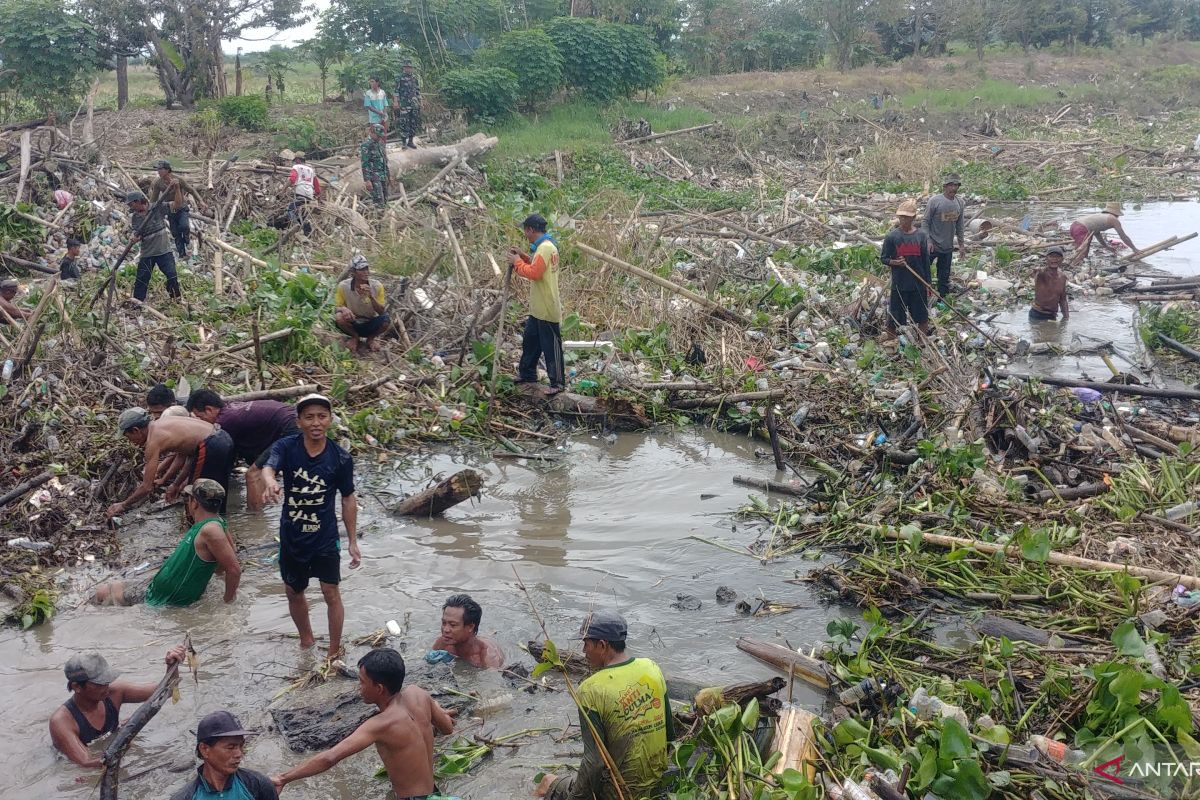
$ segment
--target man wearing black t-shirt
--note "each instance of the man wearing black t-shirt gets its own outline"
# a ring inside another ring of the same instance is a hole
[[[311,394],[296,403],[297,421],[302,434],[282,438],[274,443],[263,470],[264,498],[269,503],[282,498],[279,564],[288,600],[290,613],[299,633],[301,648],[311,648],[315,644],[305,592],[312,577],[317,578],[327,606],[329,629],[329,659],[340,656],[344,609],[340,593],[340,547],[334,502],[335,494],[341,494],[342,516],[347,533],[351,570],[359,566],[361,557],[356,536],[357,509],[351,455],[325,436],[332,423],[331,401],[323,395]]]
[[[897,226],[887,233],[882,244],[881,261],[891,268],[891,287],[886,325],[887,334],[895,337],[899,327],[911,319],[923,334],[929,335],[928,292],[930,288],[930,246],[926,233],[914,226],[918,208],[914,200],[904,200],[897,210]]]

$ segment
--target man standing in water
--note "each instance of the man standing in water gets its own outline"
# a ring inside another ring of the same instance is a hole
[[[64,670],[72,696],[51,715],[49,726],[53,745],[71,761],[83,767],[96,768],[103,765],[102,759],[91,754],[86,747],[89,743],[116,730],[119,726],[119,710],[124,703],[140,703],[148,699],[157,688],[156,684],[137,684],[118,679],[119,674],[98,652],[73,656],[67,663]],[[182,644],[168,651],[165,658],[167,668],[186,659],[186,650]]]
[[[200,719],[196,731],[197,741],[196,754],[202,761],[193,780],[170,796],[170,800],[219,800],[227,797],[231,800],[277,800],[278,794],[271,780],[264,774],[240,767],[245,753],[245,738],[258,733],[243,728],[239,721],[227,711],[215,711]]]
[[[958,174],[950,173],[944,178],[942,194],[931,197],[928,202],[922,226],[930,241],[931,258],[936,262],[937,291],[940,298],[945,299],[950,290],[950,279],[955,237],[958,242],[960,259],[966,259],[964,232],[964,201],[957,196],[962,181]]]
[[[402,656],[390,647],[370,650],[358,663],[360,696],[364,702],[378,706],[380,712],[366,720],[349,736],[330,749],[311,758],[300,765],[273,778],[274,785],[281,791],[287,784],[324,772],[342,760],[374,744],[387,772],[395,797],[399,800],[422,800],[435,792],[433,772],[433,731],[449,735],[453,730],[453,721],[444,709],[422,688],[415,686],[403,688],[406,668]]]
[[[1139,251],[1125,232],[1118,218],[1124,214],[1119,202],[1107,203],[1103,211],[1086,215],[1072,222],[1069,232],[1074,242],[1076,251],[1082,250],[1082,258],[1086,258],[1090,252],[1091,242],[1097,241],[1110,252],[1115,252],[1103,235],[1105,230],[1113,229],[1119,237],[1132,251],[1131,255],[1136,255]]]
[[[431,647],[431,651],[444,651],[479,668],[498,669],[504,666],[504,653],[492,638],[478,636],[482,615],[482,607],[467,594],[457,594],[449,598],[443,606],[440,635]]]
[[[929,242],[925,232],[914,227],[917,210],[916,201],[906,200],[899,205],[897,212],[898,226],[889,231],[883,241],[881,257],[882,262],[891,267],[891,289],[886,326],[888,334],[893,337],[898,334],[898,326],[906,324],[908,317],[917,325],[922,333],[929,334],[927,297],[930,274]]]
[[[665,680],[659,666],[649,659],[633,657],[626,653],[627,624],[622,616],[612,611],[596,610],[585,621],[582,630],[584,653],[594,673],[579,685],[580,719],[584,745],[584,754],[577,774],[566,779],[547,774],[537,787],[533,796],[561,800],[610,800],[617,797],[611,774],[601,755],[597,740],[603,743],[620,775],[624,798],[654,797],[667,767],[668,742],[675,736]]]
[[[340,591],[340,545],[334,499],[340,492],[343,522],[346,528],[351,570],[360,566],[361,557],[356,535],[357,508],[351,456],[326,436],[333,419],[330,399],[322,395],[310,394],[300,399],[296,405],[298,425],[303,434],[281,439],[274,444],[263,469],[264,501],[273,502],[282,498],[284,506],[281,515],[279,565],[287,596],[290,614],[297,628],[302,648],[312,648],[315,642],[305,593],[311,578],[317,577],[326,604],[329,630],[329,660],[341,656],[341,639],[345,613]]]
[[[118,431],[129,441],[144,448],[144,473],[142,481],[125,500],[108,506],[107,513],[109,518],[126,512],[154,492],[160,457],[174,452],[184,458],[192,457],[191,483],[205,477],[215,480],[227,494],[229,479],[233,462],[233,443],[229,434],[202,420],[186,416],[165,416],[152,421],[150,413],[138,406],[122,411],[118,419]],[[226,498],[222,497],[220,513],[225,514]],[[169,489],[166,499],[171,502],[175,497]]]
[[[1057,245],[1047,250],[1044,268],[1035,271],[1034,300],[1028,315],[1030,322],[1055,320],[1060,309],[1064,323],[1069,319],[1069,312],[1066,288],[1067,278],[1060,270],[1064,256],[1063,249]]]
[[[529,255],[511,247],[509,253],[510,266],[517,274],[531,282],[529,297],[530,307],[523,334],[522,353],[519,366],[518,383],[536,384],[539,357],[544,358],[550,386],[544,393],[551,395],[560,393],[565,387],[564,361],[560,326],[562,313],[558,282],[559,252],[557,244],[547,232],[547,221],[540,214],[530,214],[521,225],[529,246]]]

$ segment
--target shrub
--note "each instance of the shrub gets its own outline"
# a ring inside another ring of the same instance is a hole
[[[660,84],[666,76],[666,61],[643,28],[604,22],[591,18],[568,17],[553,19],[545,29],[564,59],[564,77],[567,84],[592,99],[605,102],[640,89],[650,89]]]
[[[309,116],[290,116],[280,119],[276,127],[276,142],[289,149],[303,151],[310,157],[316,156],[337,146],[339,142],[338,138],[328,125],[325,120]]]
[[[262,131],[268,128],[268,107],[265,98],[257,95],[245,95],[243,96],[228,96],[218,100],[216,106],[222,122],[239,127],[248,131]]]
[[[220,111],[215,107],[207,107],[192,114],[190,120],[192,131],[203,149],[210,154],[216,150],[219,146],[222,121]]]
[[[338,73],[339,87],[348,95],[364,91],[368,88],[369,77],[375,76],[380,79],[382,88],[390,95],[403,68],[404,61],[409,58],[416,63],[415,53],[406,47],[368,47],[350,55]]]
[[[512,30],[498,38],[495,44],[479,52],[476,56],[477,66],[505,69],[517,76],[519,96],[526,108],[532,108],[538,103],[548,100],[563,83],[563,58],[551,38],[542,30]]]
[[[442,98],[449,107],[464,109],[472,119],[489,122],[504,118],[512,113],[517,107],[519,95],[518,77],[507,69],[472,67],[449,71],[443,76],[441,88]]]

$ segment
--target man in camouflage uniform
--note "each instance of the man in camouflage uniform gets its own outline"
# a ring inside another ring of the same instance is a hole
[[[394,107],[398,112],[397,116],[398,126],[402,135],[402,143],[405,148],[415,149],[413,138],[420,128],[420,91],[417,78],[414,73],[412,62],[407,60],[403,66],[403,72],[397,81],[393,101]]]
[[[386,204],[387,188],[389,181],[389,167],[385,148],[386,134],[381,124],[370,124],[368,128],[368,138],[360,144],[360,159],[363,178],[370,190],[372,199],[377,206],[382,207]]]

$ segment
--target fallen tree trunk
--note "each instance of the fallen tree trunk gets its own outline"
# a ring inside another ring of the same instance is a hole
[[[40,264],[16,257],[6,253],[0,253],[0,258],[19,266],[37,272],[50,275],[58,274],[58,270],[40,265]]]
[[[1158,331],[1157,335],[1160,341],[1168,347],[1180,353],[1194,361],[1200,362],[1200,352]]]
[[[567,416],[581,417],[609,429],[625,431],[643,430],[652,426],[651,420],[645,415],[643,407],[625,398],[612,396],[601,398],[582,395],[569,392],[560,392],[548,400],[534,387],[537,394],[531,398],[542,401],[551,412]]]
[[[995,378],[1002,379],[1025,380],[1025,381],[1038,380],[1045,384],[1070,388],[1078,387],[1091,389],[1102,392],[1173,399],[1200,400],[1200,391],[1189,389],[1169,389],[1138,385],[1128,385],[1059,378],[1054,377],[995,371]]]
[[[993,614],[984,614],[979,621],[971,626],[977,633],[995,638],[1007,638],[1013,641],[1025,641],[1040,647],[1048,646],[1052,635],[1057,635],[1050,632]],[[1059,635],[1069,646],[1083,644],[1084,640],[1064,635]]]
[[[117,731],[102,757],[104,764],[104,771],[101,779],[99,795],[100,800],[117,800],[120,765],[120,761],[138,733],[158,712],[172,694],[179,681],[179,663],[171,666],[152,694]]]
[[[804,497],[812,487],[808,486],[801,487],[777,481],[747,476],[734,476],[732,480],[734,484],[755,488],[768,492],[798,497]]]
[[[53,478],[54,473],[50,471],[45,471],[34,477],[19,484],[11,489],[0,497],[0,507],[20,498],[30,491],[46,483]]]
[[[497,137],[489,137],[482,133],[477,133],[454,144],[434,147],[424,147],[413,150],[408,150],[401,147],[389,147],[387,152],[390,174],[393,179],[399,176],[424,166],[445,165],[455,157],[464,162],[491,150],[498,142]],[[344,168],[339,174],[338,178],[342,183],[345,192],[353,194],[361,193],[365,187],[361,170],[361,164],[355,163]]]
[[[677,400],[670,404],[677,409],[694,409],[740,402],[750,402],[762,400],[770,400],[784,397],[786,393],[784,389],[769,390],[743,393],[723,394],[700,398]]]
[[[392,509],[392,513],[402,516],[414,516],[429,517],[441,514],[449,508],[478,495],[483,484],[483,475],[473,470],[467,468],[423,491],[406,498]]]
[[[283,400],[315,393],[320,389],[315,383],[295,386],[249,392],[222,397],[225,402],[241,402],[266,399]]]
[[[1114,572],[1123,572],[1155,582],[1169,582],[1182,584],[1193,589],[1200,589],[1200,577],[1185,575],[1161,570],[1111,562],[1106,562],[1054,552],[1050,552],[1045,563],[1093,571]],[[949,548],[972,548],[979,552],[987,554],[1003,553],[1006,557],[1019,560],[1023,558],[1020,547],[1015,545],[1003,546],[978,540],[923,532],[922,537],[926,543]],[[909,542],[910,536],[885,527],[881,532],[885,537]]]
[[[738,649],[788,674],[792,675],[821,690],[829,690],[830,682],[826,665],[820,660],[806,656],[782,645],[741,636],[737,641],[736,645]]]

